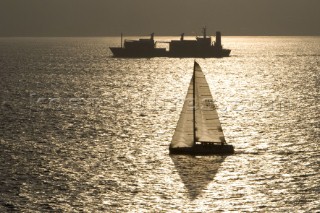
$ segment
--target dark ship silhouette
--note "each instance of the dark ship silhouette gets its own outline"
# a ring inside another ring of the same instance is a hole
[[[157,42],[154,39],[154,33],[152,33],[150,39],[128,40],[124,40],[124,47],[122,44],[122,33],[121,36],[121,47],[109,47],[115,57],[129,57],[127,58],[135,57],[140,58],[147,57],[145,58],[156,57],[183,57],[208,58],[212,57],[216,58],[227,57],[230,55],[231,49],[223,49],[221,41],[221,33],[216,31],[216,41],[212,42],[211,36],[206,36],[206,28],[203,28],[203,37],[196,37],[196,40],[184,40],[184,32],[181,36],[180,40],[172,40],[169,42],[160,42],[163,43],[169,43],[169,49],[167,52],[166,48],[157,48],[156,45]]]

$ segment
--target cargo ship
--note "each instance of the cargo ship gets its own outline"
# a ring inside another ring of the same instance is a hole
[[[125,40],[123,44],[123,37],[121,33],[121,47],[110,47],[114,57],[140,58],[163,57],[170,57],[183,58],[187,57],[200,58],[216,58],[229,57],[231,50],[229,49],[224,49],[221,42],[221,32],[216,32],[216,39],[213,43],[211,37],[206,35],[206,28],[203,28],[203,36],[199,37],[196,37],[196,40],[184,40],[184,32],[181,36],[179,40],[172,40],[168,42],[159,42],[162,43],[169,43],[169,51],[165,48],[159,48],[156,46],[157,42],[154,38],[154,33],[152,33],[149,39],[129,40]]]

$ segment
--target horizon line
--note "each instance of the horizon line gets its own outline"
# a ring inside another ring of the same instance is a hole
[[[78,37],[120,37],[120,33],[119,35],[0,35],[0,38],[50,38],[54,37],[59,38],[59,37],[63,38],[64,36],[65,38]],[[252,34],[250,35],[222,35],[222,37],[319,37],[320,35],[320,34],[312,34],[300,35],[290,34],[276,35],[278,34],[264,35],[263,34],[257,35]],[[148,37],[151,35],[132,35],[128,34],[130,35],[124,35],[124,37]],[[155,37],[178,37],[181,35],[159,35],[155,34]],[[185,37],[191,37],[200,36],[202,35],[185,35]],[[209,37],[215,37],[215,35],[206,35]]]

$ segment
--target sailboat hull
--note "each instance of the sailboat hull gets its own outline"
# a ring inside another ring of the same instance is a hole
[[[234,148],[232,145],[228,145],[224,144],[224,145],[219,144],[215,144],[213,145],[208,146],[200,145],[195,145],[192,147],[182,147],[174,148],[170,147],[169,150],[170,154],[193,155],[227,155],[234,154]]]

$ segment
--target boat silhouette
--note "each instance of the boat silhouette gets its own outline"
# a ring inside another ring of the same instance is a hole
[[[203,37],[196,37],[196,40],[184,40],[184,32],[181,36],[179,40],[172,40],[168,42],[160,42],[169,44],[169,49],[167,52],[166,48],[157,48],[156,45],[157,43],[154,39],[154,33],[152,33],[149,39],[129,40],[124,40],[124,45],[122,41],[123,37],[121,33],[121,47],[110,47],[114,57],[126,57],[131,58],[135,57],[140,58],[147,57],[145,58],[158,57],[174,57],[183,58],[187,57],[200,58],[213,58],[229,57],[231,50],[229,49],[224,49],[221,42],[221,32],[216,32],[216,41],[212,42],[211,36],[207,36],[206,32],[206,28],[203,28]]]
[[[221,125],[219,119],[207,81],[198,63],[194,61],[194,67],[192,79],[191,79],[187,94],[173,138],[169,148],[170,154],[180,154],[201,155],[224,154],[234,154],[234,147],[226,143]]]

